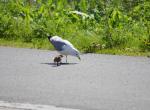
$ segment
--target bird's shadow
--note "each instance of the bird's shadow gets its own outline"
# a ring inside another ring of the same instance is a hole
[[[65,65],[74,65],[78,63],[61,63],[57,66],[57,64],[55,63],[42,63],[40,64],[51,65],[53,67],[60,67],[58,66]]]

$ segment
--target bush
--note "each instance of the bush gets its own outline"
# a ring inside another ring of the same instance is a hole
[[[18,39],[23,42],[32,43],[37,47],[41,47],[43,39],[47,39],[47,34],[54,35],[58,35],[70,41],[78,48],[86,52],[96,52],[102,49],[107,49],[118,48],[122,49],[126,48],[140,48],[138,49],[149,51],[149,39],[150,29],[149,25],[150,23],[149,19],[150,5],[149,7],[150,2],[148,1],[143,2],[142,0],[136,1],[136,2],[132,0],[127,2],[123,0],[124,1],[114,1],[116,0],[109,1],[105,1],[91,0],[93,1],[81,0],[76,1],[74,0],[59,0],[55,1],[51,0],[46,0],[42,1],[42,0],[37,1],[31,0],[26,1],[6,0],[2,0],[0,3],[0,11],[1,9],[0,18],[0,38],[10,39]],[[145,40],[136,40],[138,39],[147,39]]]

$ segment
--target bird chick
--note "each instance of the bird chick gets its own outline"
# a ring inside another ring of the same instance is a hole
[[[56,63],[58,67],[60,65],[63,55],[59,55],[59,56],[54,57],[54,63]]]

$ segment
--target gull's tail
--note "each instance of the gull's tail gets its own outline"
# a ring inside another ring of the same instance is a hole
[[[48,35],[48,39],[49,39],[53,36],[50,35]]]
[[[47,36],[49,41],[51,42],[51,40],[49,40],[53,37],[50,35]]]

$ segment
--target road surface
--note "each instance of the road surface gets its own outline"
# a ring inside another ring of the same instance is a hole
[[[87,110],[150,110],[150,59],[145,57],[114,56],[112,55],[86,54],[81,55],[81,62],[77,58],[68,56],[68,64],[63,64],[57,67],[57,66],[53,64],[53,57],[57,55],[58,53],[54,51],[43,50],[29,49],[16,48],[4,47],[0,47],[0,101],[12,103],[22,103],[46,105],[51,105],[57,107],[61,107],[74,109]],[[2,109],[3,105],[0,103],[0,110]],[[65,56],[63,60],[65,62]]]

